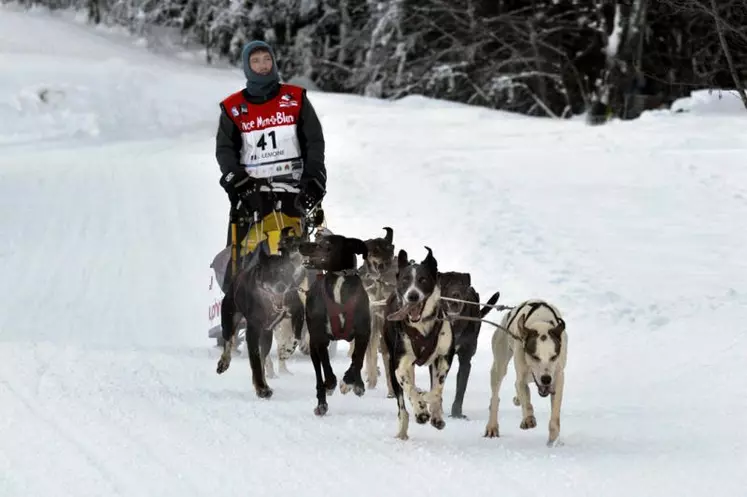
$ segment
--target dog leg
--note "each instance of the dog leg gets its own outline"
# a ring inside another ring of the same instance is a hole
[[[315,371],[316,383],[316,395],[318,403],[314,410],[314,414],[317,416],[324,416],[328,410],[328,405],[326,399],[327,388],[324,381],[322,373],[321,357],[319,351],[321,347],[313,346],[310,351],[311,360]]]
[[[521,367],[516,363],[518,362],[515,357],[514,362],[516,369],[516,377],[515,386],[519,403],[522,409],[522,421],[519,427],[524,430],[531,429],[536,427],[536,420],[531,402],[530,390],[526,378],[526,373],[523,367]]]
[[[305,324],[302,330],[302,337],[300,341],[299,350],[305,355],[310,355],[310,336],[308,328],[308,325]]]
[[[413,407],[414,412],[417,424],[424,424],[428,422],[430,418],[430,414],[427,409],[427,404],[421,393],[416,390],[415,379],[414,365],[411,358],[407,356],[403,356],[399,361],[395,371],[395,377],[397,382],[408,397]]]
[[[564,371],[560,370],[556,375],[555,384],[555,392],[551,396],[551,415],[549,425],[549,436],[547,444],[549,446],[553,446],[558,438],[560,431],[560,414],[563,395],[564,383]]]
[[[385,375],[388,389],[387,398],[394,398],[396,397],[392,380],[393,376],[393,370],[390,368],[388,366],[390,359],[390,354],[387,346],[384,340],[381,340],[379,350],[382,356],[382,359],[385,366]]]
[[[464,397],[466,390],[471,370],[471,351],[464,348],[461,348],[458,354],[459,364],[456,381],[456,394],[451,409],[451,417],[456,418],[467,418],[463,414],[462,410]]]
[[[499,437],[499,431],[498,414],[500,399],[499,395],[502,382],[507,372],[508,360],[500,355],[494,358],[490,372],[491,396],[489,410],[489,418],[485,430],[484,437]]]
[[[371,332],[369,342],[366,351],[366,374],[367,386],[370,390],[376,388],[379,373],[377,364],[379,344],[381,338],[380,327],[381,329],[380,318],[371,310]]]
[[[443,356],[437,356],[432,365],[431,372],[431,389],[428,394],[429,402],[429,409],[431,416],[431,424],[439,430],[443,429],[446,424],[443,418],[443,392],[446,380],[450,367],[448,358]]]
[[[277,378],[277,374],[275,372],[274,368],[274,364],[271,358],[268,356],[263,359],[263,365],[265,373],[265,377],[269,379],[273,379]]]
[[[330,340],[325,340],[327,341],[315,345],[317,348],[324,376],[324,383],[326,390],[328,396],[332,396],[337,388],[337,378],[332,368],[329,353],[329,348]]]
[[[276,378],[277,376],[274,371],[274,366],[269,354],[272,346],[273,336],[273,331],[269,330],[262,330],[260,338],[260,354],[266,378]]]
[[[353,341],[355,345],[350,366],[343,376],[342,382],[340,386],[341,392],[344,394],[352,389],[357,396],[362,396],[365,392],[365,386],[362,377],[363,364],[368,350],[371,334],[371,319],[368,306],[366,306],[358,313],[351,317],[353,320]]]
[[[286,362],[291,356],[298,345],[298,340],[295,338],[291,324],[291,320],[287,318],[281,321],[276,329],[278,364],[278,371],[287,374],[291,374],[287,367]]]
[[[222,353],[217,365],[216,372],[221,375],[229,368],[232,357],[232,349],[234,348],[236,324],[242,318],[241,314],[236,311],[234,300],[229,295],[225,295],[221,303],[221,317],[222,335],[224,340]]]
[[[256,328],[247,320],[246,339],[253,384],[258,397],[268,399],[273,395],[273,391],[267,384],[264,372],[263,362],[260,350],[260,335],[264,330]]]
[[[358,342],[355,347],[349,369],[346,371],[340,384],[340,390],[344,395],[352,389],[357,396],[362,396],[365,392],[365,386],[361,375],[364,359],[367,351],[368,341],[366,335],[362,336],[357,334],[352,343]]]
[[[396,437],[401,440],[408,440],[409,416],[407,409],[402,385],[397,381],[395,381],[392,386],[393,394],[397,400],[398,412],[398,431]],[[386,358],[385,367],[391,377],[397,377],[396,372],[396,366],[394,356]]]

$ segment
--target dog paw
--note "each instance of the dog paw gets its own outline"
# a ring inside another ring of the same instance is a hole
[[[442,430],[446,425],[446,424],[445,420],[439,417],[432,417],[430,421],[432,426],[439,430]]]
[[[336,386],[337,382],[336,377],[333,376],[333,377],[327,380],[324,385],[327,393],[329,396],[333,395],[336,389]]]
[[[535,428],[537,424],[535,416],[531,415],[523,419],[520,425],[520,428],[524,430]]]
[[[430,413],[426,412],[421,412],[415,415],[415,417],[418,424],[424,424],[428,422],[430,418]]]
[[[488,424],[486,427],[484,437],[492,438],[499,437],[499,427],[496,423],[496,425],[492,425]]]
[[[317,416],[325,416],[328,411],[328,404],[324,403],[326,404],[319,404],[314,410],[314,414]]]
[[[356,396],[360,397],[364,395],[366,390],[364,386],[360,385],[357,385],[353,387],[353,391]]]
[[[223,373],[229,368],[230,364],[230,357],[222,356],[221,357],[218,362],[216,370],[217,374],[221,374]]]
[[[378,381],[378,379],[376,375],[366,374],[366,383],[368,388],[371,389],[375,389]]]
[[[397,396],[391,391],[390,390],[387,394],[387,398],[394,398]]]
[[[547,443],[546,441],[546,446],[549,448],[561,447],[565,445],[562,441],[555,439],[557,440],[550,440],[548,439]]]
[[[406,434],[408,433],[398,433],[395,437],[395,438],[403,441],[407,441],[409,438],[410,437]]]
[[[518,397],[519,396],[514,396],[513,399],[513,404],[516,406],[520,406],[520,401]]]
[[[556,441],[559,435],[560,431],[560,425],[559,421],[555,421],[551,420],[549,424],[549,431],[548,446]]]
[[[346,383],[343,381],[339,384],[340,391],[344,396],[348,393],[353,389],[353,385]]]
[[[467,416],[465,415],[460,411],[456,411],[456,413],[453,409],[449,417],[451,418],[458,419],[468,420]]]
[[[256,393],[259,398],[267,399],[271,398],[273,394],[273,390],[272,389],[268,387],[263,387],[265,388],[260,388],[256,390]]]

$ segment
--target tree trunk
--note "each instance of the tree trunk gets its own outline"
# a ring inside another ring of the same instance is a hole
[[[747,109],[747,94],[745,91],[745,87],[737,71],[730,51],[728,46],[720,16],[717,9],[716,0],[710,0],[710,5],[712,10],[712,14],[721,46],[727,61],[728,66],[737,91],[742,101],[745,108]]]

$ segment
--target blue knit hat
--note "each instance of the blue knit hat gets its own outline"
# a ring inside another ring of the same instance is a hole
[[[249,94],[253,96],[266,96],[273,91],[278,84],[280,79],[274,52],[268,44],[260,40],[255,40],[246,44],[243,49],[241,55],[244,73],[247,79],[246,84],[246,88]],[[272,71],[266,75],[259,74],[251,70],[249,60],[251,53],[259,49],[265,50],[270,53],[273,63]]]

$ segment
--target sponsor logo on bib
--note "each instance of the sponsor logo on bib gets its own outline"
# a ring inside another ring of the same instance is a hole
[[[295,123],[295,117],[284,112],[280,111],[267,118],[260,117],[248,122],[242,122],[241,125],[242,131],[251,131],[258,128],[269,126],[287,125]]]

